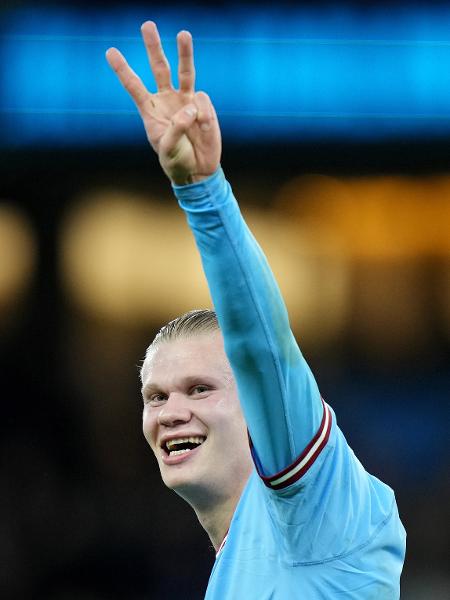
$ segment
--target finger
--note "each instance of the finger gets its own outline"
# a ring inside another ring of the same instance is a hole
[[[209,97],[206,93],[202,92],[197,92],[195,95],[195,103],[198,110],[197,121],[200,127],[204,131],[208,131],[211,127],[216,118],[215,110]]]
[[[187,93],[193,93],[195,84],[195,70],[193,54],[193,43],[191,34],[187,31],[182,31],[177,35],[178,57],[179,61],[178,66],[178,71],[179,87],[180,91]]]
[[[115,48],[109,48],[106,53],[106,58],[110,66],[114,71],[118,77],[121,83],[133,99],[139,110],[143,109],[144,105],[150,94],[140,79],[132,69],[130,68],[122,54]]]
[[[186,105],[172,116],[171,124],[167,129],[161,139],[159,144],[160,152],[170,155],[174,150],[182,137],[192,125],[195,121],[198,113],[197,107],[193,104]]]
[[[170,66],[164,53],[161,43],[160,37],[156,26],[154,22],[148,21],[142,25],[141,30],[152,72],[154,76],[157,85],[158,91],[164,91],[168,89],[172,89],[171,75]]]

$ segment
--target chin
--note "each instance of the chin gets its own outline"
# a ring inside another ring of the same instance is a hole
[[[195,506],[210,495],[210,491],[204,483],[208,481],[208,477],[194,477],[192,473],[191,475],[179,473],[180,474],[167,474],[162,477],[164,485],[173,491],[192,506]]]
[[[164,468],[161,472],[162,480],[165,486],[174,491],[178,493],[182,490],[186,490],[197,487],[195,483],[195,480],[192,474],[184,472],[175,472],[167,473]]]

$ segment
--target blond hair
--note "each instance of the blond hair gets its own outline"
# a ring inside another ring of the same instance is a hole
[[[196,309],[187,312],[170,321],[162,327],[146,350],[145,359],[140,371],[141,381],[143,377],[143,369],[145,361],[155,347],[164,342],[176,339],[191,337],[199,334],[218,331],[219,327],[217,316],[214,310],[207,309]]]

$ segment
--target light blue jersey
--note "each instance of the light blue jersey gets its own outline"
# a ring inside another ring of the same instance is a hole
[[[366,472],[348,445],[338,426],[332,409],[322,400],[316,383],[302,355],[291,331],[285,305],[265,257],[244,222],[230,188],[221,169],[203,182],[186,186],[173,186],[180,204],[185,211],[197,243],[224,339],[226,352],[234,373],[251,441],[252,453],[256,468],[242,493],[226,538],[217,555],[206,593],[206,600],[251,600],[326,599],[391,600],[399,598],[399,581],[405,553],[405,531],[400,521],[393,492],[388,486]]]

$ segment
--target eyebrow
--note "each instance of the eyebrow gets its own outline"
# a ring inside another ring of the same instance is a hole
[[[184,388],[188,388],[196,384],[203,383],[213,387],[217,385],[217,380],[214,376],[201,374],[197,375],[190,375],[182,378],[177,384],[180,387]],[[141,391],[142,395],[149,394],[157,392],[162,392],[164,387],[157,384],[158,383],[150,382],[141,387]]]
[[[150,394],[154,392],[158,392],[161,391],[159,387],[154,384],[149,383],[144,386],[141,387],[141,393],[143,397],[146,394]]]

